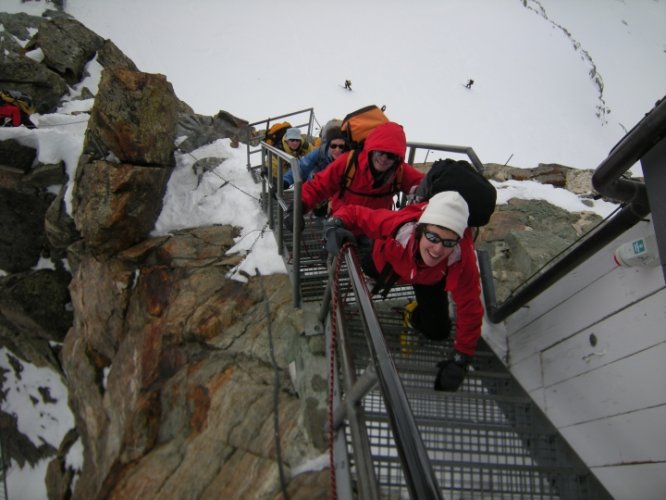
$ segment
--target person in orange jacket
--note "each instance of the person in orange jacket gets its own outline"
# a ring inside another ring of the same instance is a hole
[[[481,286],[471,231],[468,227],[469,209],[463,197],[455,191],[444,191],[434,195],[429,201],[410,205],[397,211],[370,208],[351,205],[340,207],[324,226],[326,250],[335,256],[345,241],[356,242],[356,236],[365,236],[373,242],[370,247],[360,247],[360,258],[364,272],[372,278],[392,282],[413,284],[417,306],[411,310],[409,321],[413,327],[431,340],[443,340],[449,337],[451,329],[448,302],[448,292],[456,307],[456,330],[453,356],[439,363],[439,369],[435,382],[435,390],[456,391],[462,383],[480,338],[484,311],[481,301]]]

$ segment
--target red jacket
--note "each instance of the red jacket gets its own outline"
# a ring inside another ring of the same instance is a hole
[[[5,118],[11,118],[12,126],[17,127],[21,124],[21,117],[19,108],[17,106],[10,104],[2,104],[0,107],[0,118],[4,119]]]
[[[406,147],[406,138],[402,127],[396,123],[390,122],[378,126],[369,134],[358,157],[358,167],[350,185],[346,187],[340,197],[341,185],[350,152],[341,155],[323,170],[319,172],[310,180],[302,185],[302,202],[304,214],[322,202],[331,199],[331,211],[334,212],[343,205],[352,204],[376,208],[385,208],[389,210],[392,206],[394,193],[393,186],[397,170],[402,169],[398,189],[407,194],[411,188],[418,185],[425,175],[404,162]],[[373,187],[374,180],[369,165],[368,153],[375,150],[390,152],[399,156],[401,164],[382,186]]]
[[[476,351],[477,342],[481,334],[481,328],[484,311],[481,301],[480,279],[471,231],[467,228],[461,241],[449,258],[436,267],[429,267],[423,264],[418,257],[418,242],[415,237],[416,223],[427,203],[412,204],[398,211],[382,209],[373,210],[366,207],[350,206],[341,207],[334,215],[343,221],[346,228],[356,234],[362,234],[373,240],[373,259],[376,269],[381,271],[386,263],[390,264],[402,283],[433,285],[446,276],[444,291],[450,292],[456,307],[456,333],[453,347],[460,352],[472,356]]]

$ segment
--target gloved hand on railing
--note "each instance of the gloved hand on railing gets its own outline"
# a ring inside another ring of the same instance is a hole
[[[331,217],[324,223],[324,233],[325,247],[328,253],[336,257],[344,243],[350,242],[356,246],[356,240],[353,234],[348,230],[344,228],[344,223],[339,218]]]
[[[294,224],[294,215],[293,204],[284,212],[283,222],[283,226],[285,230],[289,232],[293,232]],[[302,232],[305,226],[305,221],[303,216],[301,212],[300,219],[298,222],[298,231]]]
[[[452,357],[439,362],[437,365],[439,369],[435,380],[434,389],[439,391],[456,392],[461,385],[466,375],[469,365],[471,361],[471,357],[455,351]]]

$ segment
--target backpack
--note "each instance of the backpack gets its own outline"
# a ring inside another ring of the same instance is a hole
[[[341,130],[345,136],[345,140],[350,147],[355,150],[361,150],[363,146],[364,141],[371,131],[378,125],[389,122],[388,117],[384,114],[385,106],[380,108],[375,105],[371,105],[359,109],[346,115],[341,124]]]
[[[273,124],[267,131],[264,140],[267,144],[271,145],[280,149],[282,148],[282,139],[288,128],[291,128],[291,123],[284,121]]]
[[[416,191],[416,198],[422,200],[427,200],[433,195],[442,191],[458,191],[467,203],[469,208],[468,226],[473,227],[479,227],[487,224],[496,207],[497,193],[495,187],[467,161],[448,159],[435,161],[425,177],[421,182]]]
[[[341,198],[345,191],[350,185],[356,173],[358,165],[358,155],[363,148],[364,142],[370,132],[379,125],[386,123],[390,121],[384,113],[385,107],[380,108],[375,105],[371,105],[359,109],[346,115],[341,124],[341,130],[347,143],[351,149],[343,175],[341,178],[340,187],[338,194]],[[398,192],[402,181],[403,168],[401,164],[397,170],[394,180],[391,192],[394,194]],[[367,195],[365,196],[383,197],[387,194],[379,194],[377,195]]]

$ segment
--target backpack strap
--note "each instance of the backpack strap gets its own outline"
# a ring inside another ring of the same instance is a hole
[[[349,189],[358,168],[358,161],[359,149],[353,149],[348,157],[346,167],[340,182],[340,187],[338,195],[341,199],[347,189],[354,194],[371,198],[382,198],[388,196],[392,196],[400,192],[401,188],[404,168],[402,164],[399,165],[395,174],[392,185],[391,190],[383,193],[370,194],[357,192]]]
[[[343,197],[344,193],[351,183],[356,173],[358,166],[358,159],[359,149],[353,149],[348,156],[346,166],[343,174],[340,180],[340,188],[338,194],[339,198]]]
[[[398,280],[399,276],[395,272],[389,262],[387,262],[377,278],[371,292],[372,295],[380,293],[383,299],[385,299],[392,288]]]

